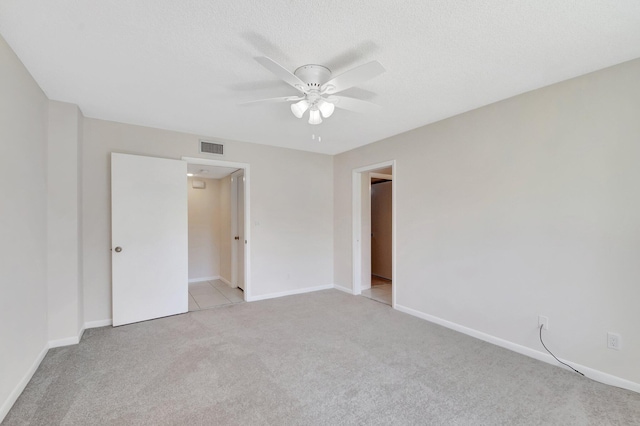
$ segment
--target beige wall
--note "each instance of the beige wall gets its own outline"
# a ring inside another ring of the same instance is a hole
[[[251,261],[252,295],[256,297],[332,284],[333,257],[332,252],[333,225],[332,216],[333,207],[332,186],[332,156],[232,141],[226,141],[226,161],[250,163]],[[85,320],[91,322],[111,318],[111,288],[109,152],[118,152],[178,159],[184,156],[210,158],[198,153],[198,136],[189,134],[86,118],[84,122],[83,167],[83,223],[85,303]]]
[[[36,362],[46,349],[47,341],[46,225],[47,217],[46,153],[47,149],[47,117],[48,99],[6,43],[0,36],[0,242],[0,357],[0,422],[4,417],[37,366]]]
[[[537,315],[549,316],[548,344],[564,359],[640,383],[640,331],[639,288],[640,194],[639,142],[640,128],[640,59],[488,106],[335,157],[231,141],[227,142],[227,160],[251,164],[251,244],[253,290],[256,297],[333,283],[351,287],[351,169],[392,159],[397,159],[397,305],[538,351]],[[56,293],[47,277],[47,224],[55,204],[47,204],[47,169],[58,165],[47,163],[48,100],[6,43],[0,38],[0,175],[1,207],[0,238],[11,243],[0,247],[0,282],[14,284],[0,286],[0,418],[4,415],[48,345],[48,312],[53,316],[69,298],[48,304],[47,293]],[[111,319],[109,156],[111,151],[162,157],[198,156],[198,136],[80,117],[77,126],[79,168],[74,179],[82,182],[76,214],[83,225],[76,235],[83,249],[64,260],[80,257],[77,267],[84,285],[77,288],[77,322]],[[622,334],[623,351],[612,351],[605,348],[607,330]],[[74,317],[73,305],[63,322]]]
[[[221,242],[222,237],[221,204],[221,181],[216,179],[206,179],[189,177],[187,181],[188,189],[188,203],[189,277],[190,281],[211,279],[220,276]],[[201,189],[192,187],[194,179],[205,183],[205,188]]]
[[[389,279],[392,279],[392,181],[371,184],[371,274]]]
[[[394,178],[397,185],[397,227],[396,304],[534,351],[544,352],[538,340],[537,315],[549,316],[548,345],[563,358],[640,384],[640,312],[638,308],[640,267],[640,166],[640,59],[544,88],[338,155],[334,159],[334,283],[351,289],[351,170],[395,158]],[[624,347],[621,351],[606,349],[606,331],[621,333]]]

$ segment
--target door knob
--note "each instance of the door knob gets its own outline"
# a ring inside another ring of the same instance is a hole
[[[119,246],[115,248],[115,252],[119,252],[118,253],[122,251],[122,248]]]
[[[235,240],[239,240],[239,236],[235,236],[234,238]]]

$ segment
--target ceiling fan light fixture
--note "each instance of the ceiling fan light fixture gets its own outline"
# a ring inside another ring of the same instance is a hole
[[[310,106],[309,102],[305,99],[304,99],[296,103],[292,104],[291,105],[291,110],[294,115],[298,118],[302,118],[303,115],[309,107]]]
[[[322,123],[322,119],[321,117],[320,110],[315,107],[310,110],[309,123],[310,124],[314,125]]]
[[[309,110],[309,124],[316,125],[322,123],[323,119],[332,116],[336,106],[342,109],[358,112],[367,112],[376,111],[377,105],[358,99],[345,96],[334,96],[334,94],[344,91],[356,85],[369,80],[386,71],[378,61],[373,61],[349,70],[333,77],[330,69],[324,66],[316,64],[307,64],[297,68],[293,73],[273,60],[267,57],[256,57],[255,60],[280,79],[300,92],[299,96],[286,96],[247,102],[243,104],[286,102],[292,102],[290,108],[295,117],[300,118]]]
[[[335,105],[333,103],[325,101],[326,100],[321,99],[318,104],[318,108],[322,114],[323,117],[326,118],[330,117],[333,113],[335,109]]]

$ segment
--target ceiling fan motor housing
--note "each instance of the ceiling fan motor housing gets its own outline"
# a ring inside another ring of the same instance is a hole
[[[294,75],[299,78],[307,84],[306,90],[320,90],[321,86],[331,78],[331,71],[326,67],[320,65],[308,64],[309,65],[304,65],[298,68],[294,71]]]

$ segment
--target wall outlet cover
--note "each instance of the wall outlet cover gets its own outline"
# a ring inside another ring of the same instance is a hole
[[[608,332],[607,335],[607,347],[611,349],[620,350],[621,348],[621,337],[618,333]]]
[[[549,321],[548,317],[540,315],[539,314],[538,321],[538,328],[542,325],[544,330],[548,330],[549,328]]]

